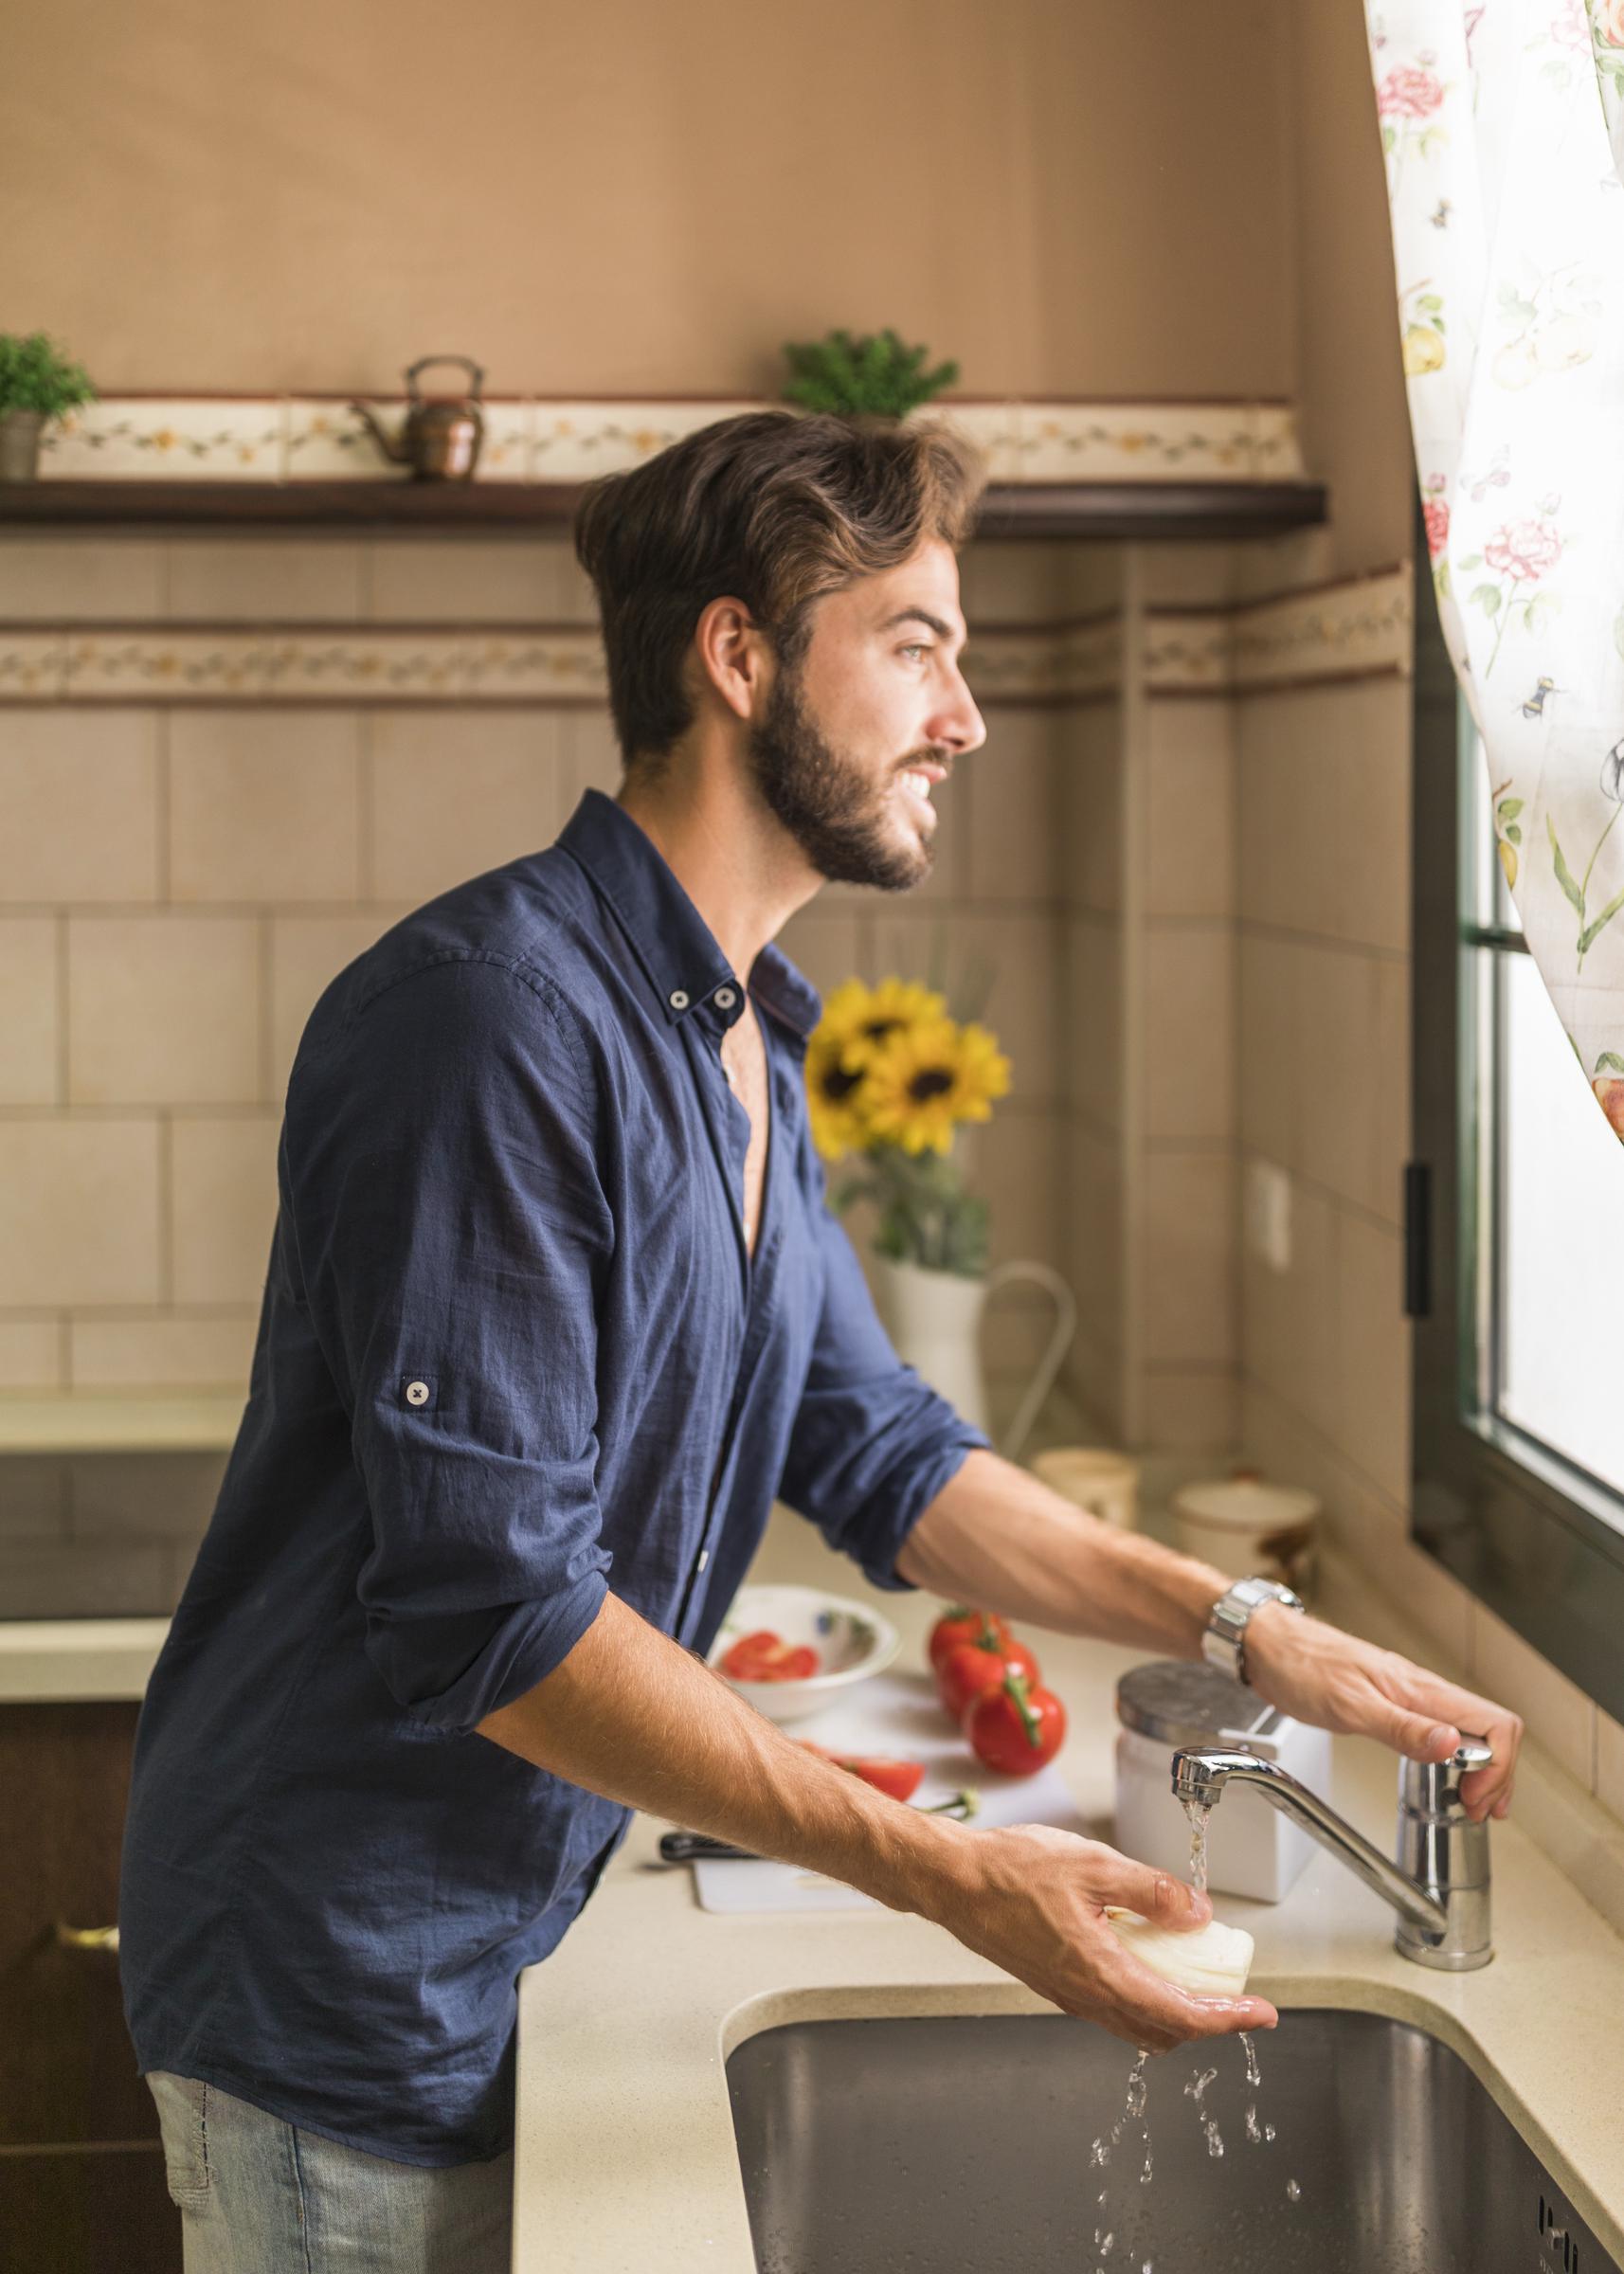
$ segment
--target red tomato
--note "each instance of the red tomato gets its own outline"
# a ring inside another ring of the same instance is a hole
[[[1000,1642],[961,1644],[948,1654],[939,1674],[938,1685],[943,1706],[951,1718],[961,1724],[969,1706],[986,1690],[1000,1687],[1007,1669],[1019,1670],[1034,1684],[1040,1678],[1038,1663],[1026,1646],[1007,1636]]]
[[[859,1757],[836,1754],[809,1741],[797,1741],[806,1749],[858,1778],[875,1788],[900,1801],[908,1801],[922,1782],[925,1771],[922,1763],[894,1757]]]
[[[819,1653],[809,1646],[789,1646],[774,1631],[763,1630],[747,1634],[731,1645],[721,1660],[721,1670],[732,1680],[747,1682],[799,1681],[818,1673],[820,1665]]]
[[[1009,1631],[1001,1618],[980,1610],[955,1606],[939,1617],[932,1628],[928,1646],[929,1660],[933,1672],[939,1677],[944,1661],[952,1649],[987,1632],[993,1632],[1007,1640]]]
[[[1028,1683],[1023,1675],[1011,1671],[998,1687],[984,1692],[971,1706],[965,1720],[965,1734],[976,1756],[987,1768],[1016,1778],[1034,1774],[1055,1757],[1065,1738],[1066,1717],[1062,1704],[1051,1691]]]

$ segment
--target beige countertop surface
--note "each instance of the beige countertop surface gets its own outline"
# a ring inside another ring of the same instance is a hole
[[[790,2020],[905,2014],[1049,2012],[1044,2001],[924,1920],[885,1910],[720,1917],[699,1909],[689,1869],[662,1869],[654,1859],[662,1824],[640,1815],[587,1907],[556,1952],[521,1979],[514,2274],[756,2273],[724,2074],[728,2054],[749,2035]],[[1395,1953],[1390,1910],[1323,1850],[1278,1906],[1220,1895],[1218,1913],[1256,1938],[1252,1987],[1281,2006],[1352,2007],[1412,2022],[1439,2037],[1469,2063],[1609,2251],[1624,2260],[1624,1943],[1520,1829],[1516,1808],[1492,1832],[1495,1958],[1486,1969],[1458,1976],[1428,1971]],[[1070,1710],[1070,1735],[1059,1764],[1093,1836],[1111,1837],[1115,1680],[1146,1652],[1047,1636],[1038,1654]],[[1395,1757],[1369,1741],[1335,1740],[1330,1800],[1387,1854],[1393,1851],[1396,1788]],[[802,1581],[860,1596],[865,1582],[795,1519],[779,1512],[753,1577]],[[904,1633],[903,1666],[920,1666],[934,1598],[889,1593],[876,1598]]]
[[[162,1616],[144,1618],[99,1617],[69,1620],[0,1621],[0,1704],[140,1700],[170,1625]]]

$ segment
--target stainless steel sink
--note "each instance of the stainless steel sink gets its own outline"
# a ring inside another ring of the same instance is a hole
[[[1091,2164],[1091,2145],[1122,2119],[1133,2052],[1100,2030],[1056,2014],[794,2022],[749,2038],[728,2061],[729,2084],[757,2263],[765,2274],[1621,2274],[1463,2060],[1410,2025],[1346,2010],[1286,2009],[1277,2030],[1255,2038],[1262,2083],[1249,2090],[1243,2047],[1234,2038],[1152,2059],[1146,2075],[1153,2179],[1142,2185],[1146,2126],[1129,2120],[1105,2166]],[[1245,2122],[1250,2102],[1276,2139],[1253,2145]],[[1184,2088],[1207,2066],[1218,2069],[1199,2109]],[[1201,2115],[1215,2117],[1225,2153],[1210,2155]]]

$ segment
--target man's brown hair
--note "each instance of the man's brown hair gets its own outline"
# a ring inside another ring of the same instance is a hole
[[[896,566],[930,537],[960,549],[967,534],[985,478],[972,450],[944,426],[923,423],[868,427],[837,416],[765,410],[720,420],[672,445],[640,467],[600,478],[587,491],[575,525],[575,550],[599,596],[614,723],[625,763],[663,759],[693,722],[694,707],[683,668],[700,613],[715,597],[736,597],[769,636],[782,667],[792,670],[810,641],[812,604],[857,578]]]

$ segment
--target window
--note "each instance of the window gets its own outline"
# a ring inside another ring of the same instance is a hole
[[[1413,1024],[1416,1162],[1409,1180],[1408,1296],[1415,1321],[1413,1531],[1418,1543],[1612,1714],[1624,1714],[1624,1396],[1616,1304],[1624,1284],[1624,1165],[1618,1141],[1594,1102],[1524,942],[1497,853],[1492,785],[1436,623],[1424,549],[1419,553],[1416,665]],[[1500,804],[1497,819],[1509,849],[1525,855],[1520,810]]]

